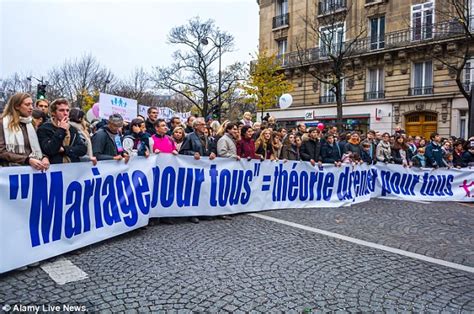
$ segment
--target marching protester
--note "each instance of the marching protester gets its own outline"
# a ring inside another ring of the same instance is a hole
[[[156,133],[152,137],[152,142],[151,144],[152,150],[155,154],[162,153],[170,153],[174,155],[178,155],[178,151],[175,143],[171,137],[167,135],[167,127],[165,119],[157,119],[155,122],[155,127]]]
[[[276,158],[274,154],[272,143],[272,131],[269,129],[265,129],[263,130],[262,130],[259,137],[255,142],[255,152],[258,157],[262,160],[275,160]]]
[[[48,120],[48,116],[42,110],[38,109],[34,109],[32,112],[32,117],[33,121],[32,122],[36,130],[44,123]]]
[[[393,163],[392,152],[391,154],[390,134],[388,133],[383,133],[382,138],[382,139],[377,146],[376,151],[376,157],[377,161],[385,163]]]
[[[43,153],[48,156],[50,163],[55,164],[60,163],[81,162],[80,158],[87,154],[87,147],[77,129],[69,125],[69,114],[70,108],[68,100],[64,98],[60,98],[53,101],[50,106],[51,116],[51,120],[41,125],[37,132],[38,137],[40,144]]]
[[[181,119],[178,117],[172,117],[169,122],[169,126],[168,130],[167,135],[172,136],[172,133],[174,129],[181,126]]]
[[[72,108],[69,113],[69,124],[76,129],[79,133],[85,144],[87,148],[87,154],[79,158],[82,161],[91,161],[95,166],[97,163],[97,158],[93,155],[92,148],[91,136],[88,130],[86,121],[85,120],[85,112],[77,108]]]
[[[142,119],[136,118],[131,121],[130,125],[130,129],[124,137],[123,140],[123,148],[127,154],[131,157],[137,156],[141,156],[148,157],[152,150],[154,143],[152,138],[148,132],[144,131],[145,122]]]
[[[428,167],[435,167],[433,168],[443,167],[444,164],[443,159],[443,153],[442,148],[440,143],[441,139],[441,138],[438,133],[435,132],[431,133],[430,138],[431,142],[426,146],[425,153],[427,160]]]
[[[321,151],[321,147],[320,143],[319,138],[321,131],[317,128],[309,128],[309,139],[303,142],[301,149],[301,159],[304,161],[309,161],[313,167],[317,163],[322,164]]]
[[[245,112],[243,115],[243,119],[241,121],[244,126],[248,126],[252,127],[253,124],[252,119],[252,114],[249,112]]]
[[[49,117],[49,106],[50,104],[48,100],[46,99],[37,99],[35,103],[35,109],[39,109],[40,110]]]
[[[350,135],[350,137],[347,142],[344,146],[343,152],[346,153],[350,151],[354,153],[356,153],[360,156],[361,154],[360,137],[358,133],[356,132],[352,132]]]
[[[412,165],[411,160],[411,152],[405,142],[405,138],[401,135],[397,135],[395,139],[395,142],[391,149],[392,158],[395,164],[399,164],[404,166],[404,167]]]
[[[464,152],[463,147],[463,142],[458,140],[459,141],[454,142],[453,157],[453,166],[457,168],[465,167],[464,166],[463,159],[462,157]]]
[[[206,124],[204,118],[197,118],[193,120],[194,132],[187,135],[180,149],[179,153],[185,155],[192,155],[197,161],[203,156],[208,156],[211,161],[216,157],[216,152],[209,138],[205,134],[206,128]],[[199,217],[190,217],[189,220],[194,223],[199,223]]]
[[[274,154],[276,160],[278,160],[281,154],[282,146],[281,137],[279,133],[277,132],[273,132],[272,141],[272,147]]]
[[[123,126],[123,119],[121,115],[117,114],[113,114],[109,117],[107,125],[100,129],[93,135],[92,140],[92,147],[94,156],[99,160],[120,160],[124,159],[125,162],[128,162],[129,156],[123,148],[120,130]]]
[[[252,127],[248,126],[243,126],[241,130],[241,138],[237,143],[237,153],[241,158],[254,159],[259,159],[256,155],[255,143],[253,139],[254,131]]]
[[[417,150],[417,154],[413,156],[411,160],[414,167],[420,167],[424,168],[427,167],[427,163],[425,155],[425,148],[423,147],[419,147]]]
[[[196,117],[192,115],[187,118],[187,120],[185,129],[185,133],[188,134],[192,133],[194,130],[194,121],[196,118]]]
[[[155,134],[155,128],[154,124],[155,122],[158,118],[158,108],[154,106],[152,106],[148,108],[147,113],[148,117],[145,122],[146,132],[151,136]]]
[[[185,136],[185,132],[183,127],[181,126],[179,126],[174,129],[172,133],[172,138],[175,143],[176,147],[176,150],[179,152],[183,142],[184,142]]]
[[[473,167],[474,165],[474,137],[471,137],[468,141],[466,145],[466,151],[463,153],[462,160],[465,168],[466,167]]]
[[[335,138],[333,134],[328,134],[326,137],[325,143],[322,145],[321,150],[321,158],[323,163],[330,163],[339,166],[341,162],[342,154],[341,149],[337,143],[335,142]]]
[[[237,138],[238,128],[236,124],[232,123],[228,123],[225,129],[225,134],[218,140],[217,145],[217,155],[220,157],[230,158],[234,158],[240,161],[240,157],[237,153],[237,147],[235,142]]]
[[[293,134],[288,134],[285,139],[283,143],[281,152],[281,156],[280,158],[284,160],[300,160],[300,150],[296,143],[296,136]]]
[[[26,93],[17,93],[10,97],[3,112],[0,122],[0,160],[2,160],[2,166],[13,166],[28,165],[37,170],[43,171],[48,169],[50,164],[48,157],[43,155],[36,132],[32,123],[32,119],[33,101],[30,95]]]
[[[371,165],[375,163],[374,155],[372,155],[372,147],[373,145],[368,141],[366,140],[362,142],[361,147],[361,160],[369,165]]]

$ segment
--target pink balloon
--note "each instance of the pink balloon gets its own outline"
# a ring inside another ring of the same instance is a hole
[[[99,116],[99,103],[95,103],[92,107],[92,111],[95,117],[98,118]]]
[[[323,123],[318,123],[317,128],[321,130],[322,132],[324,130],[325,126]]]

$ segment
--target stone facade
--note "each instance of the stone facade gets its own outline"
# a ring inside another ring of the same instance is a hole
[[[285,111],[274,109],[270,113],[282,121],[287,121],[292,124],[301,121],[311,122],[322,121],[333,123],[336,111],[334,100],[319,81],[311,74],[313,70],[323,72],[331,66],[328,60],[321,57],[320,30],[332,15],[343,14],[344,44],[356,40],[358,52],[347,57],[344,110],[348,120],[356,108],[364,127],[358,129],[365,130],[370,128],[390,132],[397,126],[407,127],[406,117],[419,113],[431,118],[436,114],[436,121],[430,121],[430,131],[434,124],[436,129],[443,136],[455,135],[460,137],[463,128],[458,126],[468,107],[455,81],[455,75],[439,59],[455,63],[459,61],[457,54],[465,48],[465,35],[459,32],[452,21],[438,13],[438,9],[447,5],[444,0],[435,1],[405,0],[288,0],[287,4],[282,0],[261,0],[260,5],[260,50],[280,54],[283,68],[287,77],[294,84],[293,105]],[[421,12],[433,20],[432,24],[416,28],[413,13],[419,4]],[[369,77],[374,77],[374,69],[379,69],[382,83],[375,90]],[[374,40],[372,33],[378,26],[382,40]],[[281,40],[286,40],[286,50],[282,50]],[[423,119],[421,119],[419,132],[428,132],[422,130]],[[410,130],[415,131],[414,123],[410,123]],[[289,15],[281,20],[282,13]],[[423,82],[419,84],[420,76]]]

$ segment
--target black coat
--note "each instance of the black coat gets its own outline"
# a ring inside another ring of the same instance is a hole
[[[72,127],[69,128],[70,136],[70,142],[69,146],[63,146],[63,141],[67,134],[65,129],[54,126],[51,122],[47,122],[38,127],[37,133],[42,152],[47,155],[51,164],[55,164],[64,163],[63,159],[66,155],[72,162],[80,162],[80,157],[81,157],[87,154],[87,146],[76,128]],[[63,152],[59,152],[62,146],[64,150]]]
[[[99,160],[112,160],[114,156],[120,155],[124,152],[119,153],[114,139],[116,135],[109,132],[107,127],[105,127],[100,129],[93,135],[92,140],[92,145],[93,155]]]
[[[309,139],[303,142],[300,150],[301,160],[306,161],[315,160],[313,161],[319,162],[317,161],[322,161],[321,156],[321,146],[319,140],[317,139],[315,140]]]
[[[322,162],[325,163],[333,163],[337,161],[340,161],[342,157],[342,151],[339,146],[336,142],[332,145],[331,145],[327,142],[326,142],[322,145],[321,150],[321,154]]]
[[[217,154],[217,148],[215,143],[210,137],[206,137],[206,142],[204,146],[201,140],[195,132],[191,132],[193,133],[188,134],[185,139],[180,149],[179,153],[185,155],[193,155],[197,152],[202,156],[208,156],[212,153]]]
[[[361,152],[361,156],[360,156],[363,162],[368,163],[366,164],[370,165],[374,164],[375,159],[372,157],[371,157],[369,152],[362,149]],[[375,151],[374,153],[373,157],[375,155]]]
[[[343,154],[348,152],[357,153],[360,157],[362,153],[362,148],[360,146],[360,144],[353,144],[349,142],[347,142],[344,146]]]
[[[397,149],[394,147],[391,148],[391,153],[393,160],[395,164],[403,164],[403,160],[401,156],[400,151],[403,148]],[[410,162],[412,158],[413,157],[410,149],[406,149],[408,150],[405,150],[407,162]]]
[[[146,132],[151,136],[155,134],[156,134],[156,130],[154,126],[154,123],[152,122],[148,119],[145,122]]]

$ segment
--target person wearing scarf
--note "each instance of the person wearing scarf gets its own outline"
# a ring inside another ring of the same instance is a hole
[[[123,143],[123,149],[127,152],[130,157],[141,156],[148,157],[151,153],[153,146],[153,140],[149,133],[143,131],[145,126],[145,122],[140,118],[136,118],[131,121],[130,126],[130,130],[128,134],[124,136]]]
[[[424,157],[425,152],[425,148],[421,147],[417,149],[417,154],[414,156],[413,156],[411,160],[414,167],[426,167],[427,163],[425,155]]]
[[[80,158],[87,154],[87,146],[75,127],[71,128],[69,122],[69,110],[70,112],[69,102],[64,98],[60,98],[53,101],[50,106],[51,114],[51,120],[41,125],[38,129],[37,133],[42,151],[48,156],[51,163],[54,164],[76,162],[81,162]]]
[[[356,132],[352,132],[350,135],[350,137],[346,144],[344,146],[343,152],[344,154],[350,151],[350,152],[357,153],[360,157],[362,154],[362,150],[360,146],[360,137],[358,133]]]
[[[255,153],[255,143],[253,139],[254,131],[252,127],[248,126],[243,126],[240,132],[241,132],[241,138],[237,143],[237,156],[238,154],[241,158],[254,159],[258,159],[258,158]]]
[[[391,152],[390,138],[390,134],[389,133],[385,133],[382,135],[382,139],[377,146],[376,151],[376,157],[377,161],[387,163],[393,163],[393,160]]]
[[[32,118],[33,102],[31,96],[26,93],[17,93],[10,98],[3,112],[0,122],[0,157],[3,166],[28,165],[37,170],[43,171],[48,169],[50,164],[48,157],[43,155],[35,129],[32,123]]]
[[[84,119],[85,115],[84,111],[77,108],[72,108],[69,114],[69,120],[70,118],[69,124],[76,129],[83,140],[87,147],[87,154],[80,158],[81,161],[91,161],[95,167],[97,163],[97,159],[93,156],[92,147],[91,136],[88,129],[86,121]]]

